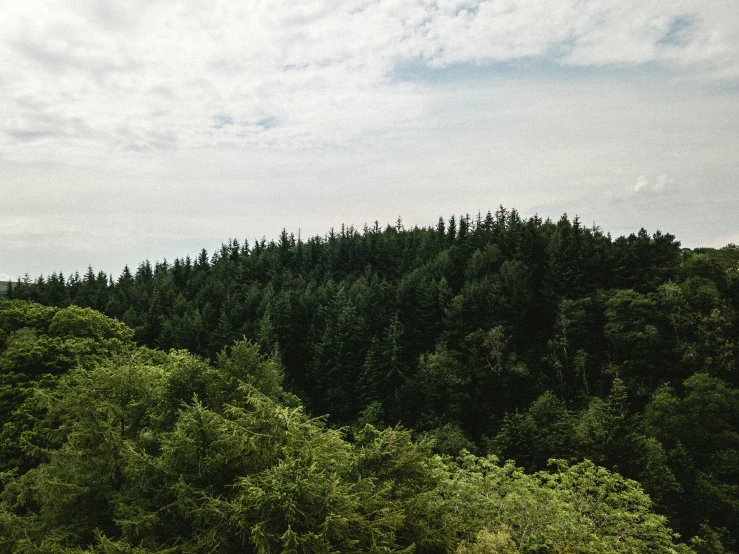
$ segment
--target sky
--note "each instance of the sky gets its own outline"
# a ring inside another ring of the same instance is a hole
[[[332,227],[403,221],[406,227],[434,225],[439,216],[494,211],[500,204],[523,215],[557,219],[564,213],[618,236],[640,230],[671,232],[686,248],[739,243],[739,9],[735,0],[340,0],[312,1],[126,0],[2,0],[0,14],[0,279],[86,271],[88,265],[117,277],[125,266],[211,251],[230,239],[276,238],[282,228],[303,236],[323,235]]]

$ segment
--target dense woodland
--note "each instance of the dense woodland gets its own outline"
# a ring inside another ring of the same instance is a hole
[[[233,239],[212,255],[143,264],[114,278],[103,273],[18,280],[0,304],[0,410],[3,425],[0,447],[0,550],[12,552],[575,552],[734,551],[739,544],[739,330],[739,248],[684,250],[672,235],[646,232],[615,239],[566,216],[555,222],[500,209],[486,216],[440,219],[436,227],[348,227],[303,241],[284,231],[277,241],[242,244]]]

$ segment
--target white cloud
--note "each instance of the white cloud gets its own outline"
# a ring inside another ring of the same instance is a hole
[[[657,195],[669,192],[674,192],[675,184],[675,179],[670,177],[666,174],[662,174],[650,180],[646,175],[641,175],[638,177],[633,185],[627,185],[625,190],[629,194],[637,193],[638,194]]]
[[[631,188],[634,192],[638,192],[645,188],[647,188],[649,183],[647,177],[644,175],[640,175],[637,179],[636,183]]]

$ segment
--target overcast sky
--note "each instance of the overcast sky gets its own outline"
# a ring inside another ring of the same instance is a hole
[[[325,233],[332,225],[394,222],[401,215],[406,226],[434,224],[439,216],[493,210],[499,205],[555,219],[565,212],[618,235],[644,228],[674,233],[685,246],[721,246],[739,239],[739,9],[736,0],[467,0],[208,1],[2,0],[0,12],[0,278],[93,268],[119,275],[123,266],[211,251],[230,238],[276,237],[282,227],[305,236]]]

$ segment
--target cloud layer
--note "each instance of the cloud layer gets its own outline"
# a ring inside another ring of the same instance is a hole
[[[573,210],[573,203],[602,220],[612,214],[615,196],[627,202],[690,204],[705,183],[718,203],[736,199],[737,86],[739,82],[739,18],[729,2],[622,0],[544,2],[540,0],[364,0],[216,2],[169,0],[146,2],[11,0],[0,5],[0,149],[0,176],[8,190],[0,215],[0,271],[33,272],[49,262],[23,253],[34,240],[52,244],[51,251],[94,262],[113,240],[120,258],[105,254],[103,263],[120,268],[122,255],[132,262],[236,235],[249,220],[249,233],[270,235],[285,224],[321,232],[334,223],[388,217],[422,218],[509,201],[521,209]]]
[[[738,77],[736,17],[727,3],[642,1],[560,2],[555,4],[539,1],[429,1],[365,0],[310,2],[125,2],[95,1],[62,3],[35,1],[4,3],[0,27],[2,64],[0,71],[2,112],[7,114],[1,146],[5,157],[22,160],[33,158],[36,144],[44,145],[44,159],[68,160],[84,149],[91,157],[152,149],[218,147],[299,149],[344,144],[364,133],[403,124],[423,115],[424,90],[393,76],[396,69],[412,62],[437,69],[456,64],[483,64],[541,57],[560,65],[581,66],[659,62],[701,78]]]

